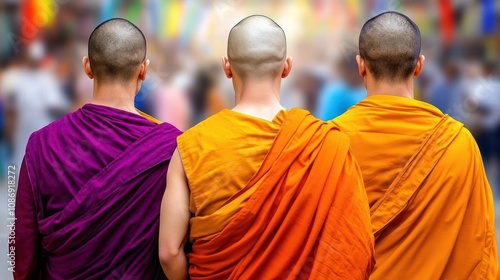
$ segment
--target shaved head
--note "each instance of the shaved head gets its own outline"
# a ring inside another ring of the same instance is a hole
[[[229,61],[235,73],[245,79],[249,78],[251,79],[274,78],[281,75],[286,58],[286,39],[284,31],[278,24],[268,17],[260,15],[253,15],[242,20],[231,29],[228,39],[228,47],[227,52]]]
[[[386,12],[372,18],[365,23],[360,33],[359,42],[359,46],[360,56],[365,60],[366,66],[373,75],[376,80],[401,81],[408,79],[414,73],[420,53],[421,47],[421,39],[420,32],[416,24],[405,15],[395,12]]]
[[[146,41],[144,36],[140,29],[128,20],[119,18],[115,18],[104,22],[97,27],[95,29],[90,36],[88,47],[90,66],[95,77],[98,79],[106,81],[117,81],[121,82],[130,80],[138,73],[140,64],[145,60],[146,54]]]

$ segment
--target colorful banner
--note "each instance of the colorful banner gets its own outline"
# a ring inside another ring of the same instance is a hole
[[[482,24],[481,28],[483,34],[493,34],[495,31],[495,1],[493,0],[482,0],[482,4],[481,8],[482,14]]]
[[[163,5],[162,9],[162,16],[161,14],[163,32],[162,33],[163,36],[170,39],[178,37],[180,31],[181,25],[181,20],[183,16],[183,6],[182,1],[178,0],[166,0],[162,1]]]
[[[53,0],[23,0],[21,3],[21,31],[22,35],[27,41],[31,41],[36,38],[37,35],[40,28],[44,27],[53,23],[54,21],[57,10],[57,3]]]
[[[452,0],[439,0],[440,21],[442,38],[444,44],[449,44],[453,42],[455,34],[455,22],[453,8]]]

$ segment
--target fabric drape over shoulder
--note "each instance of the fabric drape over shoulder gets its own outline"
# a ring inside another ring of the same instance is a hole
[[[98,105],[89,104],[32,135],[27,148],[24,162],[27,178],[21,182],[24,192],[32,195],[32,202],[35,206],[35,215],[44,263],[42,269],[46,279],[165,279],[159,263],[157,247],[160,205],[165,186],[166,173],[171,156],[176,147],[175,139],[181,133],[176,128],[166,123],[158,125],[152,122],[153,118]],[[19,237],[26,235],[20,228]],[[22,211],[18,214],[24,219],[25,215]],[[27,253],[19,247],[20,254]]]
[[[193,242],[198,239],[205,239],[209,240],[223,229],[234,216],[245,204],[254,190],[244,192],[243,195],[235,195],[243,189],[258,170],[270,149],[287,113],[286,111],[281,111],[270,121],[234,111],[225,109],[190,129],[177,138],[178,147],[189,184],[190,192],[190,211],[195,215],[190,221],[190,241]]]
[[[228,203],[250,191],[252,195],[229,223],[212,239],[197,239],[192,246],[193,252],[189,254],[190,268],[189,272],[191,279],[367,279],[373,267],[373,240],[369,218],[369,210],[359,168],[349,151],[349,140],[333,126],[316,119],[304,110],[292,109],[288,113],[271,147],[257,172],[243,189],[239,190]],[[206,219],[206,227],[210,226],[211,220]]]
[[[373,230],[375,237],[375,252],[376,266],[370,279],[498,279],[498,264],[492,192],[488,183],[478,148],[470,132],[460,124],[431,105],[408,98],[381,95],[368,97],[333,121],[351,138],[351,148],[361,167],[370,204]]]

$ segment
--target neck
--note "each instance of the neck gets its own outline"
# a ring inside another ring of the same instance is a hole
[[[102,105],[130,112],[135,114],[139,114],[135,108],[134,104],[134,100],[137,90],[132,86],[127,86],[126,84],[112,83],[101,84],[94,80],[94,86],[93,97],[91,103],[98,105]]]
[[[365,79],[365,85],[367,89],[367,96],[380,95],[388,95],[404,97],[410,98],[414,99],[413,84],[413,77],[405,81],[399,81],[397,82],[381,80],[376,80],[372,77],[367,75]]]
[[[284,110],[280,103],[280,94],[281,78],[274,81],[266,82],[254,82],[256,81],[248,82],[232,78],[233,80],[236,97],[236,105],[233,110],[252,115],[271,121],[279,111]]]

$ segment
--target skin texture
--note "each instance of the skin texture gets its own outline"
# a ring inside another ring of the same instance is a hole
[[[119,80],[126,81],[132,78],[135,74],[137,68],[146,59],[146,41],[142,32],[134,25],[130,22],[124,19],[113,19],[103,23],[97,27],[90,36],[88,46],[90,63],[95,75],[103,80]]]
[[[363,77],[368,96],[380,94],[400,96],[414,98],[413,91],[414,77],[418,77],[422,72],[425,60],[424,55],[419,55],[420,49],[420,33],[417,27],[410,19],[403,15],[395,12],[387,12],[373,18],[368,21],[363,27],[360,34],[360,55],[356,56],[359,75]],[[417,45],[412,45],[417,41]]]
[[[420,33],[418,27],[407,16],[393,12],[388,12],[379,15],[367,21],[362,28],[359,39],[359,45],[360,55],[365,61],[373,76],[377,79],[382,79],[392,81],[403,81],[412,75],[417,63],[421,47]]]
[[[89,39],[89,56],[85,56],[82,60],[82,64],[85,72],[89,78],[94,80],[94,87],[92,103],[121,109],[136,114],[138,114],[134,106],[134,98],[146,77],[149,61],[146,57],[146,42],[143,34],[134,24],[124,19],[116,18],[107,21],[98,26],[93,32]]]
[[[227,77],[232,78],[235,95],[236,105],[232,110],[271,121],[279,111],[284,109],[279,102],[281,79],[287,77],[292,67],[292,57],[286,58],[286,39],[283,30],[273,21],[269,17],[254,15],[241,20],[231,31],[228,40],[228,57],[222,58],[222,67]],[[167,187],[163,198],[160,217],[160,232],[159,249],[160,261],[164,271],[169,279],[188,279],[188,266],[184,250],[184,246],[188,236],[188,227],[191,214],[189,210],[189,187],[178,149],[176,150],[171,161],[167,178]]]
[[[283,69],[283,65],[286,58],[286,40],[284,32],[275,22],[268,18],[260,16],[252,16],[243,20],[233,27],[229,34],[227,51],[229,59],[232,65],[232,69],[240,76],[252,80],[263,78],[267,79],[278,76]]]

